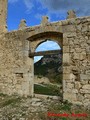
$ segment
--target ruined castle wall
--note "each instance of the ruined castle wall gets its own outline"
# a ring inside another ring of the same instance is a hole
[[[29,58],[29,50],[34,51],[37,45],[43,41],[40,35],[44,32],[45,40],[48,34],[50,38],[52,30],[56,36],[55,32],[61,35],[63,34],[63,39],[57,39],[56,41],[60,42],[63,41],[62,47],[63,49],[63,98],[64,100],[68,100],[71,102],[79,104],[83,104],[87,107],[90,103],[90,17],[84,17],[82,18],[74,18],[62,21],[60,21],[56,23],[51,23],[47,25],[43,26],[42,25],[23,29],[21,30],[14,31],[5,33],[6,34],[0,34],[0,92],[2,92],[6,94],[14,94],[25,95],[25,96],[34,94],[33,93],[34,72],[33,70],[34,68],[33,58]],[[35,38],[39,37],[39,39]],[[50,34],[47,33],[49,32]],[[55,37],[56,38],[59,36]]]
[[[74,103],[80,104],[84,104],[86,106],[90,105],[90,17],[85,17],[87,18],[78,18],[69,20],[65,23],[66,22],[61,23],[63,24],[64,37],[63,42],[63,53],[64,51],[63,57],[63,63],[64,65],[63,70],[64,74],[63,78],[64,90],[64,99],[66,99]],[[67,62],[64,63],[64,61],[65,61]],[[70,45],[69,46],[69,47],[66,46]]]
[[[28,57],[28,42],[29,41],[25,40],[25,33],[23,37],[23,32],[17,31],[19,32],[15,31],[17,32],[12,32],[4,34],[3,33],[0,37],[0,92],[7,94],[16,94],[16,93],[20,95],[24,94],[27,95],[29,94],[29,89],[30,82],[29,80],[30,76],[30,63],[31,63],[29,58]],[[30,88],[31,89],[30,91],[32,91],[32,88]]]
[[[7,0],[0,0],[0,33],[8,31],[7,30],[6,24],[7,14]]]

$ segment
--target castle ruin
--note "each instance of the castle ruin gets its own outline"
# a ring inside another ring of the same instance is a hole
[[[75,104],[79,104],[80,105],[84,104],[86,106],[90,105],[90,16],[77,18],[75,14],[75,12],[71,11],[68,12],[68,16],[66,20],[64,20],[56,22],[52,22],[50,23],[47,16],[44,16],[40,25],[31,27],[27,27],[26,25],[26,21],[22,19],[18,30],[9,32],[7,30],[7,26],[6,22],[7,18],[7,0],[0,0],[0,93],[9,94],[7,95],[17,94],[21,96],[25,96],[25,97],[34,95],[33,89],[34,89],[34,58],[29,56],[30,54],[35,52],[36,47],[47,39],[52,39],[56,41],[60,46],[62,48],[63,58],[63,63],[62,61],[63,67],[63,100],[67,100]]]

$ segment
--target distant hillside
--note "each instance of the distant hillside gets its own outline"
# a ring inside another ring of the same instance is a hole
[[[61,54],[57,54],[59,55],[47,55],[42,57],[41,60],[40,60],[34,64],[34,68],[35,74],[36,75],[39,77],[43,77],[41,76],[48,77],[51,83],[52,82],[56,82],[61,83],[62,79],[62,58]]]

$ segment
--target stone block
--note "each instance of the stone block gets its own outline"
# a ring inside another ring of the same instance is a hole
[[[90,103],[90,99],[87,99],[87,98],[83,100],[84,105],[86,103]]]
[[[70,64],[70,58],[69,53],[63,53],[63,64],[65,65],[66,63],[66,65]]]
[[[69,53],[69,46],[63,46],[63,53]]]
[[[17,83],[16,88],[18,90],[20,90],[21,89],[21,85],[18,85]]]
[[[70,80],[70,74],[63,74],[63,80]]]
[[[80,74],[80,78],[81,80],[85,80],[86,79],[87,81],[87,75],[85,74]]]
[[[79,59],[82,60],[86,59],[86,53],[83,53],[79,54]]]
[[[70,76],[70,81],[75,82],[76,76],[75,75],[71,73]]]
[[[90,94],[90,89],[80,89],[80,93],[85,93],[83,94],[87,93],[85,94]]]
[[[85,84],[87,85],[83,85],[82,89],[85,89],[90,90],[90,84]]]
[[[73,48],[74,43],[74,39],[73,38],[69,38],[69,44],[70,48],[72,48],[73,50],[74,46]]]
[[[90,74],[80,74],[80,80],[86,80],[90,79]]]
[[[88,80],[81,80],[81,84],[83,85],[88,84]]]
[[[79,101],[75,101],[74,103],[73,101],[73,104],[81,106],[82,104],[83,106],[83,103]]]
[[[79,60],[79,53],[74,53],[74,55],[73,59],[78,60]]]
[[[81,48],[75,48],[76,53],[81,53],[82,49],[81,51]]]
[[[76,89],[72,89],[72,93],[77,93],[80,92]]]
[[[67,45],[66,46],[70,43],[68,43],[68,38],[63,38],[63,45]]]
[[[63,99],[65,100],[69,100],[67,101],[72,102],[77,101],[77,97],[76,94],[72,93],[67,93],[69,92],[63,94]]]
[[[90,94],[85,94],[84,97],[89,99],[90,101]]]
[[[75,82],[75,88],[79,90],[82,86],[80,82],[76,81],[78,82]]]
[[[74,84],[70,83],[67,83],[67,88],[72,89],[74,88]]]
[[[81,95],[80,91],[77,95],[77,100],[80,101],[80,102],[84,100],[84,97],[82,93]]]
[[[63,74],[67,74],[71,72],[69,71],[71,71],[69,66],[63,66]]]

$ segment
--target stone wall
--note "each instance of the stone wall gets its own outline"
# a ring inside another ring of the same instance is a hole
[[[71,101],[73,103],[82,104],[86,105],[84,106],[90,105],[90,17],[84,17],[80,18],[74,18],[62,21],[60,21],[53,23],[40,24],[39,26],[29,27],[27,29],[26,25],[24,30],[24,28],[16,31],[7,32],[7,33],[0,34],[0,92],[11,95],[14,94],[18,94],[22,96],[33,95],[34,72],[34,67],[33,58],[29,58],[30,53],[35,51],[36,47],[47,39],[53,39],[57,41],[62,48],[63,54],[63,99]]]
[[[64,23],[63,27],[64,26],[65,33],[64,31],[64,39],[62,39],[66,41],[63,41],[63,52],[66,54],[63,54],[63,61],[65,57],[65,62],[63,70],[63,73],[65,73],[63,77],[64,89],[64,97],[65,99],[69,99],[71,102],[81,104],[83,103],[86,106],[90,105],[90,17],[85,17],[87,18],[80,18],[72,19],[69,21],[67,21],[66,26]]]
[[[6,21],[7,17],[7,0],[0,0],[0,33],[7,31]]]
[[[30,84],[31,84],[29,79],[31,79],[29,78],[33,76],[31,74],[30,76],[29,70],[31,69],[30,66],[30,65],[32,61],[32,59],[27,58],[27,53],[28,49],[27,47],[28,41],[25,41],[25,36],[24,32],[18,31],[13,31],[15,32],[6,33],[1,35],[0,38],[0,92],[2,92],[9,95],[14,94],[25,95],[23,94],[27,95],[31,93],[29,91],[33,92],[32,91],[32,88],[30,88]],[[29,59],[29,63],[28,61]],[[30,67],[27,67],[28,66]]]

